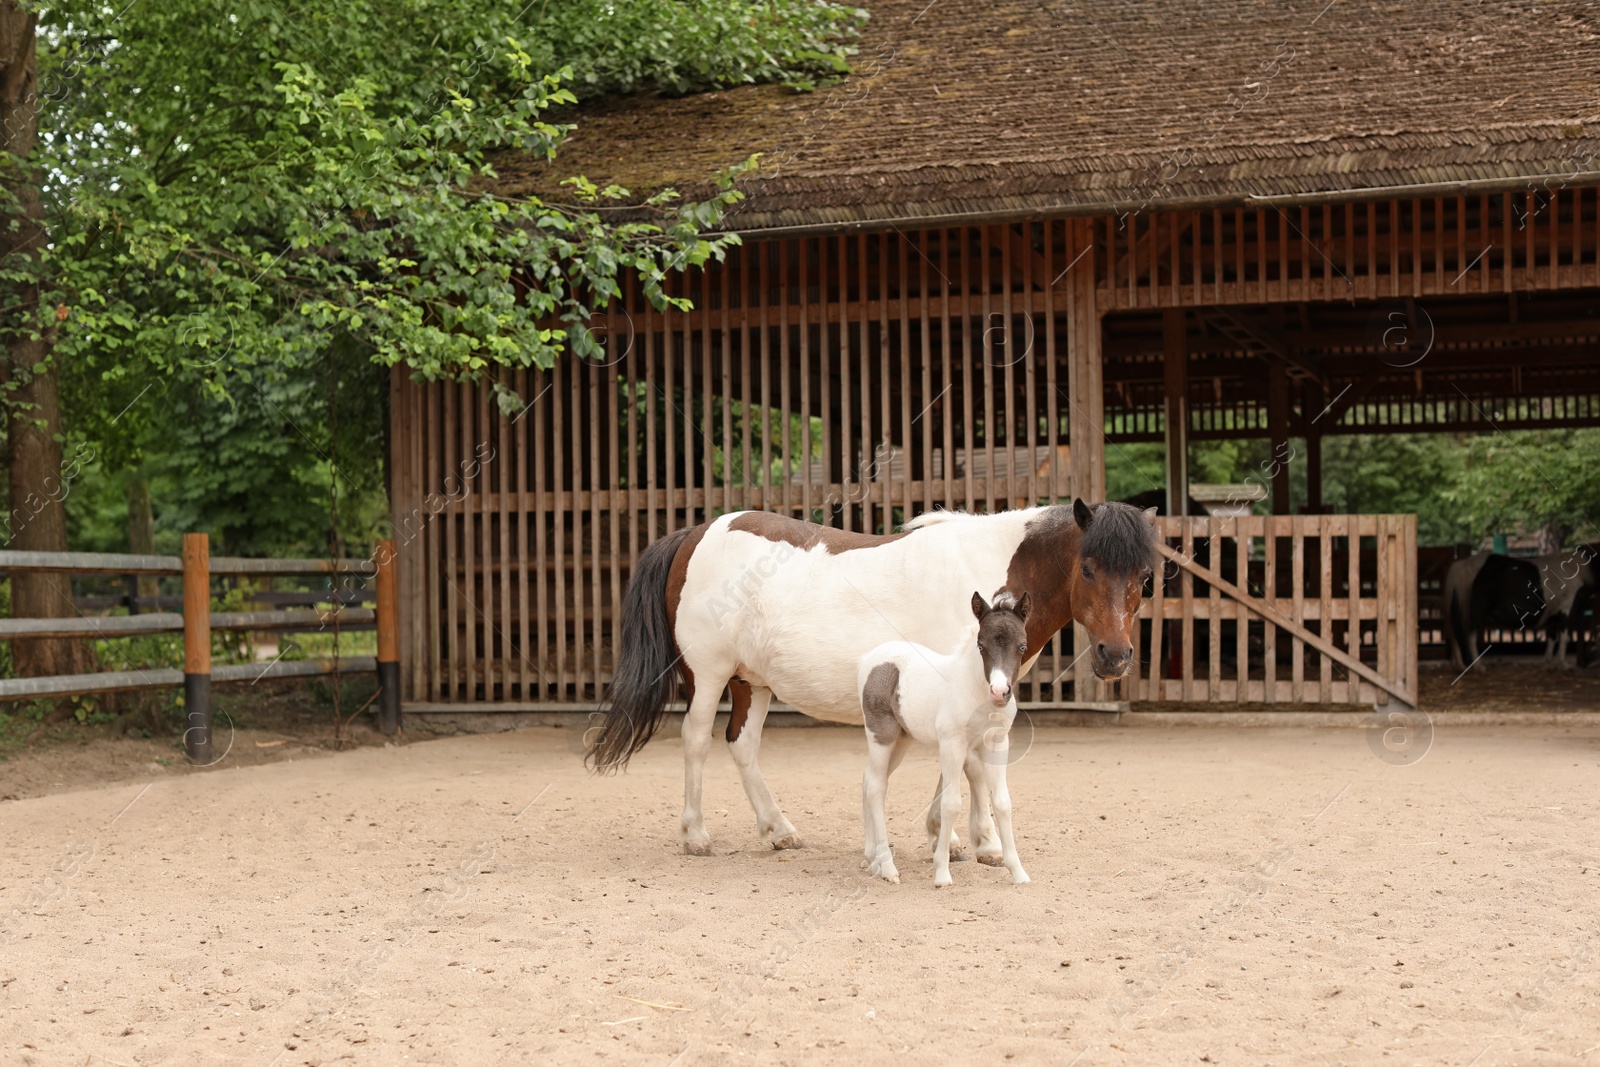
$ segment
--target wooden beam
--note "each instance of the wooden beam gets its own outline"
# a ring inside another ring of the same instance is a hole
[[[1188,452],[1189,425],[1186,314],[1183,309],[1168,309],[1163,312],[1164,352],[1163,356],[1167,510],[1168,516],[1184,516],[1188,514],[1187,508],[1189,479]]]
[[[1287,374],[1283,362],[1276,360],[1268,360],[1268,425],[1271,444],[1270,468],[1272,485],[1272,512],[1277,515],[1290,515],[1289,448],[1289,415]]]
[[[1295,349],[1272,327],[1244,313],[1229,308],[1217,308],[1217,314],[1231,323],[1240,331],[1281,360],[1284,364],[1317,381],[1325,381],[1324,370],[1316,359]]]

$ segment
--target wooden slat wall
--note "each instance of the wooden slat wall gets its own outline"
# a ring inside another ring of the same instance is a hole
[[[1157,520],[1167,543],[1246,591],[1269,615],[1296,621],[1401,685],[1415,703],[1417,687],[1417,552],[1415,515],[1167,517]],[[1322,704],[1370,704],[1383,695],[1296,636],[1173,564],[1141,606],[1141,663],[1137,674],[1119,686],[1124,700]]]
[[[501,414],[487,387],[393,381],[394,500],[401,545],[407,703],[592,708],[609,679],[623,589],[643,546],[666,533],[742,508],[766,509],[857,530],[890,530],[929,508],[1002,509],[1061,499],[1076,477],[1098,486],[1099,316],[1094,309],[1092,224],[1055,222],[746,243],[718,267],[668,280],[669,292],[694,298],[693,312],[653,309],[636,285],[595,324],[606,358],[502,377],[529,403],[521,414]],[[1022,696],[1034,704],[1071,700],[1078,687],[1069,634],[1048,648]]]
[[[746,243],[721,266],[667,280],[670,293],[695,299],[691,312],[651,308],[636,285],[600,321],[606,359],[508,375],[503,381],[530,403],[520,415],[502,415],[486,388],[393,380],[393,485],[405,612],[407,702],[592,707],[608,681],[622,593],[640,550],[657,537],[737,508],[765,509],[859,530],[887,530],[932,507],[990,510],[1104,492],[1101,315],[1116,308],[1592,285],[1600,280],[1595,189],[1560,192],[1544,203],[1499,197],[1137,216],[1126,221],[1083,219]],[[1046,652],[1020,694],[1026,705],[1128,697],[1161,700],[1367,702],[1374,694],[1275,626],[1238,626],[1238,606],[1185,573],[1145,604],[1144,616],[1164,623],[1140,637],[1141,677],[1114,688],[1094,679],[1065,633]],[[1416,680],[1415,520],[1374,516],[1244,517],[1215,532],[1219,563],[1273,584],[1280,608],[1370,655],[1388,677]],[[1204,519],[1166,527],[1188,551],[1214,537]],[[1358,575],[1363,555],[1347,545],[1366,543],[1379,571]]]

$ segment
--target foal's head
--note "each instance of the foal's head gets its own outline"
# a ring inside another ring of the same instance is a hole
[[[1026,620],[1031,606],[1029,593],[1023,592],[1018,599],[1004,593],[990,606],[978,592],[973,592],[972,610],[979,623],[977,643],[985,677],[988,681],[990,699],[995,707],[1004,707],[1011,698],[1016,677],[1027,650]]]
[[[1072,511],[1079,530],[1077,572],[1071,576],[1073,618],[1085,627],[1091,643],[1090,665],[1099,678],[1113,680],[1123,677],[1132,665],[1132,639],[1145,585],[1157,560],[1154,508],[1143,510],[1121,503],[1088,504],[1076,499]]]

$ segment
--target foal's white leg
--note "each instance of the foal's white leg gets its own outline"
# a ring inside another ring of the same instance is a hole
[[[894,862],[888,840],[885,804],[887,780],[893,764],[898,762],[895,755],[904,751],[903,737],[888,745],[881,744],[871,737],[869,731],[867,764],[863,778],[863,821],[866,865],[874,875],[892,883],[899,883],[899,873]]]
[[[969,817],[969,831],[977,862],[991,866],[1002,866],[1002,848],[991,813],[988,776],[985,767],[985,762],[997,757],[986,739],[968,751],[965,763],[965,774],[970,788]]]
[[[940,746],[941,780],[943,788],[937,801],[940,812],[940,827],[934,850],[934,887],[953,885],[949,869],[952,832],[960,813],[960,785],[966,750],[965,736],[951,738],[941,738]]]
[[[770,706],[772,691],[765,687],[752,687],[748,715],[738,735],[729,745],[730,752],[738,768],[744,789],[756,816],[758,837],[762,840],[769,841],[775,849],[789,849],[802,847],[802,842],[796,830],[783,813],[768,787],[758,765],[758,756],[764,722]]]
[[[1008,744],[993,753],[996,758],[986,764],[987,775],[993,794],[993,806],[998,826],[1002,849],[1001,861],[1010,873],[1014,884],[1021,884],[1030,881],[1020,862],[1014,840],[1012,820],[1012,805],[1007,782],[1007,766]]]
[[[710,837],[705,828],[702,807],[702,786],[704,765],[710,750],[717,706],[728,679],[713,682],[697,679],[682,729],[685,766],[685,797],[681,823],[681,838],[685,852],[692,855],[711,855]]]

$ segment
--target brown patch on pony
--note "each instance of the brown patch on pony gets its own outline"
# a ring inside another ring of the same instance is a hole
[[[896,663],[886,662],[878,665],[870,672],[861,692],[861,699],[864,721],[873,738],[881,745],[891,745],[900,734],[898,687],[899,683],[899,667]]]
[[[703,523],[691,530],[675,556],[666,583],[665,592],[667,617],[675,636],[676,615],[683,588],[686,583],[687,568],[693,554],[709,527],[710,523]]]
[[[752,686],[741,678],[735,677],[729,681],[729,689],[731,697],[731,712],[725,735],[727,743],[731,744],[738,739],[747,720],[752,700]]]
[[[746,512],[734,517],[728,529],[752,533],[775,542],[786,543],[805,551],[821,543],[829,555],[837,555],[848,551],[879,547],[905,537],[906,533],[882,535],[846,531],[768,512]]]
[[[1051,507],[1028,522],[1024,537],[1009,563],[1005,590],[1019,595],[1024,592],[1031,593],[1031,609],[1026,619],[1027,651],[1024,659],[1034,656],[1054,635],[1074,621],[1071,601],[1081,533],[1069,506]]]
[[[674,557],[664,592],[667,618],[676,645],[675,629],[677,612],[686,578],[689,562],[696,548],[709,528],[710,523],[703,523],[692,529]],[[686,702],[692,702],[694,693],[694,677],[687,664],[681,661],[681,648],[677,665],[684,686]]]

